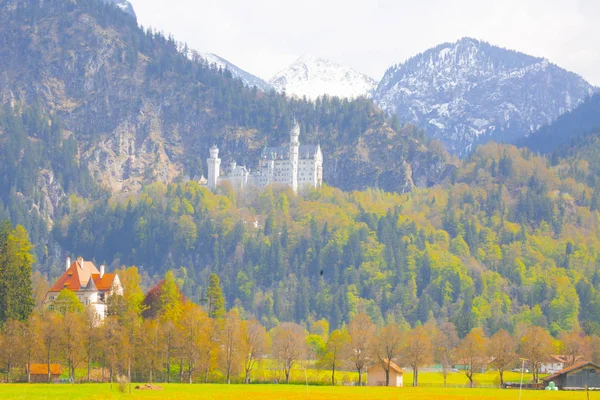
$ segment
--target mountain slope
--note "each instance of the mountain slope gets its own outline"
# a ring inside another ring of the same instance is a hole
[[[325,94],[344,98],[356,98],[361,96],[370,97],[377,83],[371,78],[348,67],[343,66],[325,59],[305,54],[289,66],[275,75],[269,82],[277,91],[300,97],[306,97],[313,100]]]
[[[245,71],[228,61],[212,53],[200,53],[200,57],[212,68],[219,68],[227,70],[231,73],[233,77],[241,80],[247,87],[255,87],[260,90],[267,92],[273,88],[267,83],[267,82]]]
[[[134,17],[135,18],[137,18],[134,10],[132,5],[129,1],[125,0],[102,0],[110,4],[113,4],[126,13]]]
[[[578,107],[571,111],[561,116],[554,122],[541,128],[527,137],[515,142],[520,146],[525,146],[536,152],[545,153],[549,153],[561,149],[570,143],[574,139],[600,129],[600,94],[595,94],[588,99]]]
[[[381,107],[391,113],[397,113],[401,120],[414,123],[425,128],[429,136],[441,139],[453,153],[463,156],[469,153],[476,144],[494,140],[507,142],[526,135],[551,122],[560,115],[573,109],[594,91],[593,87],[577,75],[564,70],[543,59],[500,48],[469,38],[465,38],[453,43],[439,45],[387,70],[373,97]]]

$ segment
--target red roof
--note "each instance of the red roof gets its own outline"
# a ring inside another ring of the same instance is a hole
[[[48,364],[32,364],[30,365],[31,375],[48,375]],[[59,364],[50,364],[50,367],[51,375],[60,375],[61,373],[61,365]],[[25,366],[29,368],[29,365]]]
[[[74,291],[78,291],[83,290],[91,278],[99,291],[106,291],[110,289],[112,285],[116,275],[115,273],[105,273],[100,279],[100,272],[92,262],[83,260],[82,258],[77,258],[50,289],[50,292],[59,292],[64,289],[68,289]]]
[[[583,362],[576,363],[557,372],[549,376],[542,378],[543,381],[549,381],[554,379],[560,375],[583,367],[587,365],[591,365],[598,369],[600,369],[600,367],[597,365],[589,361],[581,361]]]

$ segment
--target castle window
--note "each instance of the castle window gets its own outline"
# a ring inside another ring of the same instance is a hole
[[[49,305],[48,309],[51,311],[55,310],[54,309],[54,305]]]

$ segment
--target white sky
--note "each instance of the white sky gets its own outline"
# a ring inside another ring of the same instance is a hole
[[[267,80],[305,53],[326,58],[355,69],[379,80],[387,68],[440,43],[453,41],[466,36],[487,41],[495,45],[546,58],[565,69],[578,73],[594,85],[600,86],[600,0],[366,0],[131,0],[140,23],[174,35],[176,39],[199,51],[215,53],[249,72]]]

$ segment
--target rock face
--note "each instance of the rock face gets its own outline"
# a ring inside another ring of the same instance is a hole
[[[475,145],[492,140],[509,142],[526,135],[551,122],[560,115],[573,109],[594,92],[594,88],[579,76],[555,66],[547,60],[500,48],[469,38],[465,38],[453,43],[442,44],[388,69],[375,91],[374,100],[386,111],[398,114],[400,120],[413,123],[426,129],[428,136],[442,140],[451,152],[463,156],[469,153]]]
[[[302,143],[321,143],[324,153],[324,183],[348,190],[376,186],[388,190],[410,190],[415,183],[436,181],[434,170],[426,171],[427,179],[407,175],[405,165],[415,157],[438,159],[439,154],[430,151],[416,132],[390,129],[386,115],[369,100],[362,99],[344,104],[335,99],[314,103],[289,99],[275,93],[255,92],[224,73],[206,66],[206,61],[180,52],[174,40],[142,31],[135,20],[117,9],[109,10],[94,2],[74,3],[68,0],[39,3],[32,0],[0,0],[0,104],[39,104],[44,111],[59,118],[66,133],[76,138],[78,145],[78,162],[87,167],[95,180],[112,193],[136,192],[145,184],[155,181],[169,182],[177,178],[199,178],[205,172],[209,146],[219,144],[225,162],[236,159],[254,169],[263,144],[278,145],[287,143],[290,119],[296,114],[302,126]],[[247,78],[245,85],[253,85]]]
[[[308,55],[304,55],[288,67],[278,73],[269,81],[270,85],[280,92],[284,91],[289,95],[297,96],[301,98],[305,96],[313,100],[325,94],[344,98],[356,98],[360,96],[370,97],[376,85],[376,81],[369,77],[348,67],[343,66],[325,59]]]
[[[246,87],[255,87],[263,92],[267,92],[273,88],[267,83],[267,82],[245,71],[223,58],[211,53],[200,53],[199,57],[206,62],[209,67],[214,68],[228,70],[234,78],[241,80]]]

